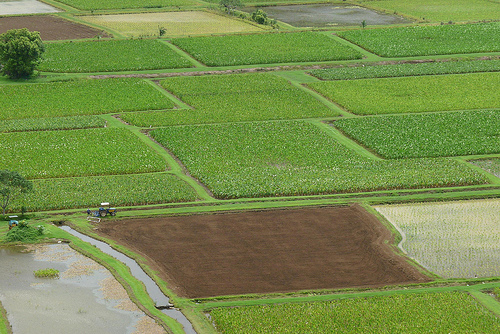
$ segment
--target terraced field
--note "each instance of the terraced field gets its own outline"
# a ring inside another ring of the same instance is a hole
[[[500,192],[500,77],[499,2],[482,0],[348,1],[350,5],[365,6],[401,16],[413,23],[373,27],[360,21],[357,26],[336,26],[334,22],[325,29],[297,28],[279,21],[267,26],[250,20],[250,15],[237,11],[230,16],[215,3],[186,0],[111,1],[47,0],[62,12],[28,17],[1,17],[0,25],[27,22],[44,36],[46,51],[38,72],[32,78],[13,81],[0,76],[0,169],[16,170],[33,183],[33,190],[13,197],[6,207],[7,215],[24,215],[31,224],[43,226],[55,240],[70,239],[74,247],[108,265],[142,309],[147,309],[169,333],[385,333],[493,333],[499,330],[500,304],[492,291],[499,290],[497,217]],[[52,225],[62,223],[105,241],[134,258],[192,323],[194,330],[166,316],[122,264]],[[105,201],[118,208],[118,217],[88,218],[85,211]],[[0,333],[8,333],[8,319],[0,304]],[[4,244],[9,222],[0,220],[0,244]]]

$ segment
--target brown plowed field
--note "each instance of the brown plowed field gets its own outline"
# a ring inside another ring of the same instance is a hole
[[[402,283],[421,282],[430,280],[396,254],[384,241],[391,240],[391,234],[376,218],[357,205],[347,207],[310,208],[264,211],[109,221],[100,224],[97,232],[113,239],[146,257],[161,274],[175,292],[181,296],[192,298],[236,294],[281,292],[311,289],[329,289],[368,286],[372,287]]]
[[[27,28],[32,31],[39,31],[42,40],[62,40],[73,39],[94,38],[101,33],[101,37],[109,37],[105,32],[83,25],[53,16],[43,15],[36,15],[34,16],[22,16],[0,17],[0,33],[3,33],[11,29],[16,29]]]

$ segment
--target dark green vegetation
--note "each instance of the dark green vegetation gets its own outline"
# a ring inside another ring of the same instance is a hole
[[[470,74],[442,75],[414,77],[367,79],[336,81],[327,81],[309,84],[309,86],[340,105],[354,114],[365,115],[434,111],[494,108],[499,106],[498,92],[500,79],[500,73],[474,73]]]
[[[174,77],[161,81],[161,85],[170,92],[193,108],[165,112],[133,113],[122,114],[121,118],[135,125],[146,127],[151,126],[161,126],[181,124],[212,123],[240,121],[302,118],[337,116],[338,112],[330,109],[309,94],[292,85],[284,79],[270,74],[242,74],[242,75]]]
[[[452,61],[442,61],[422,63],[405,63],[389,65],[379,65],[367,66],[363,65],[354,67],[345,67],[324,69],[312,70],[310,74],[324,80],[339,80],[354,79],[411,76],[445,74],[451,74],[500,71],[500,59],[493,60]]]
[[[383,157],[390,159],[426,157],[460,156],[500,153],[500,110],[492,110],[490,111],[471,111],[390,116],[381,117],[346,118],[335,121],[334,125],[352,138],[373,150]]]
[[[386,29],[377,29],[351,30],[343,32],[339,32],[338,35],[364,48],[381,56],[388,57],[401,57],[434,55],[453,54],[462,54],[488,52],[496,52],[500,51],[500,22],[486,23],[455,25],[427,26],[420,26]]]
[[[20,221],[18,225],[13,227],[12,229],[7,232],[5,240],[7,242],[16,242],[31,243],[35,242],[43,237],[44,233],[44,227],[40,226],[34,227],[25,221]]]
[[[476,300],[466,293],[462,292],[445,292],[441,293],[398,295],[380,297],[356,298],[321,302],[293,303],[214,309],[209,313],[220,333],[289,333],[293,332],[308,333],[387,333],[390,327],[390,332],[407,333],[419,333],[431,331],[435,333],[446,333],[451,332],[464,333],[468,332],[483,333],[490,333],[500,330],[500,320],[487,310],[481,307]]]
[[[44,71],[55,72],[99,72],[162,69],[192,67],[190,62],[186,58],[182,57],[171,48],[162,42],[155,40],[141,40],[121,40],[78,42],[71,42],[47,44],[43,62],[39,69]]]
[[[5,214],[8,206],[13,201],[22,194],[29,193],[32,189],[32,182],[28,180],[17,171],[5,169],[1,169],[0,172],[0,194],[1,198],[0,205],[2,209],[2,214]]]
[[[294,62],[311,62],[356,59],[361,59],[361,53],[324,35],[312,32],[302,32],[298,33],[282,33],[264,34],[200,37],[172,39],[172,43],[178,46],[190,54],[195,58],[208,66],[225,66],[255,64],[289,63]]]
[[[123,111],[168,109],[174,106],[172,102],[150,84],[141,79],[83,80],[37,84],[7,85],[0,86],[0,99],[2,103],[0,110],[0,120],[85,115],[91,115]]]
[[[37,66],[42,61],[42,55],[45,49],[42,41],[39,32],[32,32],[25,28],[21,29],[12,29],[0,35],[0,72],[12,79],[27,78],[33,75]]]
[[[216,125],[171,127],[152,131],[151,135],[167,148],[185,164],[191,174],[209,187],[218,198],[228,198],[317,194],[376,190],[476,184],[486,182],[485,178],[463,164],[456,161],[444,159],[381,160],[361,155],[341,144],[335,136],[308,122],[256,122]]]

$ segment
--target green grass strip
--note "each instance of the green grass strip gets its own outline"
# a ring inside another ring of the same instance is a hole
[[[12,330],[9,322],[7,318],[7,314],[0,301],[0,334],[12,334]]]
[[[386,28],[355,30],[351,30],[337,33],[338,35],[378,55],[386,57],[401,57],[458,54],[480,53],[485,52],[496,52],[500,51],[500,22],[493,22],[489,23],[485,23],[454,25],[426,26],[416,26],[396,28]]]
[[[138,40],[118,40],[53,43],[46,45],[46,50],[43,61],[39,68],[43,71],[54,72],[100,72],[123,71],[133,71],[163,69],[184,68],[192,67],[191,63],[168,46],[156,40],[136,39]]]
[[[16,120],[15,119],[11,120],[0,121],[0,132],[10,132],[29,131],[52,130],[86,129],[87,128],[100,128],[105,126],[105,120],[97,116],[70,116],[66,117],[52,117]]]
[[[498,98],[498,92],[500,88],[500,73],[475,73],[471,74],[438,75],[430,76],[349,80],[335,81],[324,81],[307,85],[355,114],[364,115],[402,113],[454,110],[487,109],[500,107],[500,102]]]
[[[404,63],[389,65],[372,65],[368,64],[354,67],[344,67],[324,69],[313,70],[308,73],[323,80],[335,80],[356,79],[371,78],[394,77],[443,74],[451,74],[500,71],[500,59],[493,60],[473,60],[451,61],[443,61],[420,63]]]

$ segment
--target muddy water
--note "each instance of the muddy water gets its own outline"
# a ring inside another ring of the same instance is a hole
[[[133,276],[142,282],[145,286],[148,293],[158,308],[164,308],[170,306],[169,299],[168,297],[164,295],[157,285],[144,271],[137,263],[136,261],[117,251],[105,243],[78,232],[67,226],[61,226],[62,229],[83,240],[95,246],[103,252],[119,260],[128,266]],[[168,308],[161,311],[168,316],[178,321],[183,327],[185,334],[196,334],[196,332],[193,328],[192,325],[182,312],[174,308]]]
[[[30,14],[45,13],[52,13],[61,11],[56,8],[42,2],[34,0],[0,0],[0,15]]]
[[[262,8],[270,17],[297,27],[317,27],[361,25],[364,20],[367,25],[381,25],[405,23],[412,22],[399,16],[385,14],[362,7],[342,4],[314,4],[312,5],[299,5],[271,6]],[[248,7],[242,10],[250,13],[256,10],[256,7]]]
[[[143,326],[145,318],[149,319],[153,334],[164,331],[126,298],[114,289],[123,289],[106,269],[100,265],[74,251],[67,244],[41,245],[28,253],[24,247],[0,248],[0,299],[8,314],[8,318],[15,334],[91,333],[128,334],[145,333],[138,328]],[[34,277],[33,270],[52,268],[60,271],[60,279],[46,279]]]

